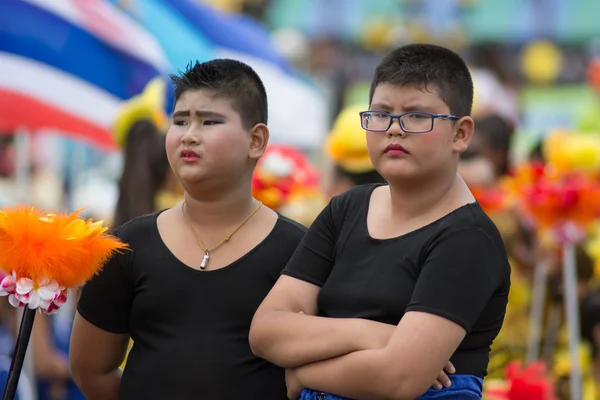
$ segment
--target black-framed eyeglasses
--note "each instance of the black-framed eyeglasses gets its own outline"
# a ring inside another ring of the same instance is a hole
[[[383,111],[363,111],[359,113],[361,121],[362,128],[369,131],[378,132],[387,132],[394,120],[398,118],[401,129],[407,133],[417,134],[430,132],[434,126],[434,120],[438,118],[445,120],[457,120],[461,118],[453,115],[443,114],[433,114],[425,112],[409,112],[401,114],[393,114]]]

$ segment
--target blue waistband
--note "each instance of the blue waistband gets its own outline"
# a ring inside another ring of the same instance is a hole
[[[453,385],[449,388],[444,388],[440,390],[432,388],[415,400],[441,399],[446,400],[482,400],[482,391],[483,379],[472,375],[450,375],[449,377]],[[304,389],[299,400],[352,400],[347,398],[308,389]]]

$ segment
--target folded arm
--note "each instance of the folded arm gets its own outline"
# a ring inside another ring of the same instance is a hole
[[[435,315],[419,312],[408,312],[400,322],[387,346],[381,349],[359,351],[337,358],[299,367],[294,373],[302,386],[313,389],[355,399],[413,399],[424,393],[430,386],[465,336],[466,331],[457,324]]]
[[[317,316],[317,298],[320,287],[288,276],[282,276],[258,309],[254,317],[250,331],[250,344],[254,354],[282,367],[291,368],[347,354],[355,351],[376,348],[384,348],[396,328],[392,325],[360,319],[322,318]]]
[[[449,361],[467,333],[481,317],[486,321],[501,322],[505,311],[510,271],[505,256],[487,234],[478,228],[463,228],[446,233],[432,244],[418,278],[411,300],[390,341],[384,349],[359,351],[335,359],[300,367],[295,371],[294,376],[301,386],[355,399],[413,399],[426,391],[448,359]],[[487,315],[482,316],[487,308]]]

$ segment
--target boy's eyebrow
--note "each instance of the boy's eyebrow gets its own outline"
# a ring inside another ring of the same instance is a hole
[[[426,106],[419,104],[409,104],[403,108],[404,110],[404,112],[423,111],[430,111],[431,109],[431,107]]]
[[[372,105],[371,103],[370,110],[374,110],[387,111],[391,110],[391,106],[390,108],[388,105],[377,103],[373,104]]]
[[[414,103],[416,104],[410,104],[406,106],[403,107],[403,112],[409,112],[420,111],[427,112],[431,111],[431,107]],[[385,104],[375,103],[377,104],[372,104],[370,108],[372,110],[391,111],[392,109],[393,108]]]
[[[199,117],[204,117],[202,118],[211,117],[217,117],[224,118],[224,115],[215,112],[209,111],[196,111],[195,114]],[[190,116],[190,111],[188,110],[181,110],[173,113],[173,118],[178,117],[185,117]]]
[[[186,111],[181,110],[183,111],[175,111],[172,115],[173,119],[175,117],[180,117],[189,116],[190,114],[189,110],[184,110]]]

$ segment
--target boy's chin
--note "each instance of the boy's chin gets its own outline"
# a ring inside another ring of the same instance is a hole
[[[386,160],[386,162],[380,164],[377,169],[380,174],[386,181],[395,180],[401,180],[412,179],[419,176],[419,172],[414,165],[410,165],[404,160]]]
[[[380,174],[389,184],[401,186],[421,186],[431,180],[431,175],[425,174],[421,171],[417,170],[414,168],[407,168],[401,169],[399,168],[393,169],[389,168],[391,169],[381,171]]]
[[[190,168],[184,168],[177,171],[176,175],[179,181],[183,186],[190,185],[196,185],[201,183],[207,179],[207,174],[201,171],[195,171]]]

